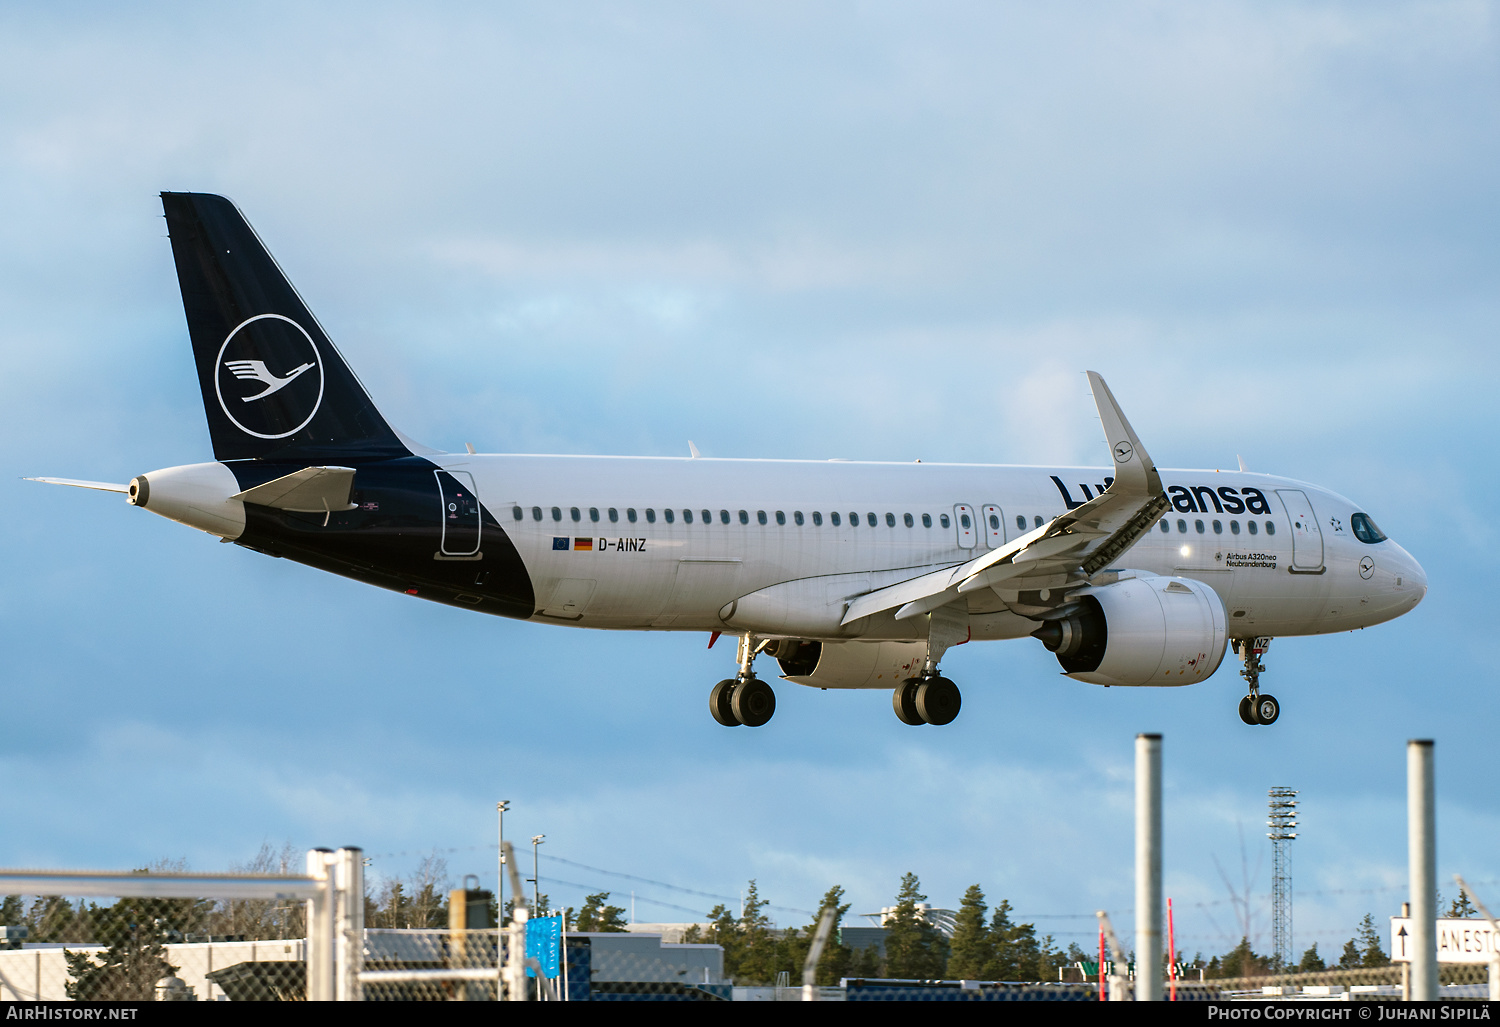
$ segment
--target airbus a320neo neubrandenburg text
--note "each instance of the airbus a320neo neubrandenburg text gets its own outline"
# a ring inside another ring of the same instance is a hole
[[[476,612],[588,628],[726,633],[739,637],[737,671],[709,690],[710,713],[722,725],[760,726],[775,713],[775,692],[755,671],[756,656],[773,657],[786,681],[818,688],[887,689],[904,724],[949,724],[960,711],[960,689],[938,669],[948,648],[971,641],[1036,637],[1074,679],[1106,686],[1177,686],[1202,682],[1233,652],[1249,685],[1238,712],[1245,724],[1268,725],[1280,716],[1277,699],[1260,690],[1261,657],[1272,637],[1340,632],[1388,621],[1412,609],[1426,593],[1420,565],[1350,499],[1305,482],[1257,473],[1158,469],[1099,374],[1087,373],[1114,463],[1108,468],[701,459],[594,457],[444,453],[419,445],[390,426],[235,205],[215,194],[162,194],[215,460],[140,474],[125,485],[46,478],[39,480],[126,493],[129,503],[244,547],[416,597]]]

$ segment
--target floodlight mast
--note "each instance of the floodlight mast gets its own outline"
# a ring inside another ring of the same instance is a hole
[[[1273,841],[1273,964],[1282,972],[1291,967],[1295,958],[1293,940],[1292,868],[1290,842],[1297,837],[1296,830],[1297,791],[1286,787],[1274,787],[1269,790],[1268,837]]]

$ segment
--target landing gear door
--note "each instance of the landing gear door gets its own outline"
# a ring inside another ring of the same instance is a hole
[[[957,543],[960,548],[967,549],[975,548],[977,539],[974,509],[966,504],[959,504],[954,507],[955,525],[957,536]]]
[[[1005,544],[1006,534],[1003,512],[999,506],[993,505],[987,505],[982,508],[982,518],[986,535],[986,541],[989,548],[997,548]]]
[[[1300,490],[1279,490],[1277,492],[1285,508],[1292,533],[1293,551],[1291,568],[1292,572],[1321,572],[1324,564],[1324,548],[1320,528],[1306,495]]]
[[[474,490],[472,476],[467,472],[437,470],[435,474],[440,492],[442,525],[440,553],[444,556],[471,556],[480,552],[481,508]]]

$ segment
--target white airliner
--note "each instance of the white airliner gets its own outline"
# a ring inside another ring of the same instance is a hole
[[[908,724],[947,724],[960,710],[960,691],[938,668],[947,649],[969,641],[1036,637],[1072,678],[1107,686],[1174,686],[1203,682],[1233,650],[1249,686],[1238,712],[1246,724],[1271,724],[1280,716],[1277,700],[1259,690],[1260,657],[1273,636],[1342,632],[1390,620],[1412,609],[1426,593],[1420,565],[1350,499],[1305,482],[1244,471],[1158,470],[1101,377],[1088,374],[1114,464],[1109,468],[737,460],[600,457],[450,454],[421,447],[390,427],[239,211],[227,199],[207,194],[162,194],[216,461],[149,472],[122,486],[57,478],[39,480],[128,493],[129,503],[249,548],[433,601],[504,616],[596,628],[724,633],[738,636],[738,673],[711,688],[709,710],[720,724],[760,726],[775,713],[775,693],[753,670],[758,654],[775,658],[786,681],[819,688],[890,689],[897,718]]]

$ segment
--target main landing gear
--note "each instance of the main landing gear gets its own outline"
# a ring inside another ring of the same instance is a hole
[[[757,641],[748,634],[739,639],[739,671],[735,677],[721,681],[711,689],[709,700],[710,711],[715,720],[723,726],[740,726],[759,727],[767,723],[774,715],[776,703],[774,692],[770,686],[753,675],[753,659],[767,644],[766,640]]]
[[[1239,639],[1233,640],[1233,646],[1245,664],[1240,674],[1248,682],[1249,692],[1239,703],[1239,717],[1247,725],[1270,725],[1278,719],[1280,711],[1279,703],[1273,695],[1261,693],[1259,689],[1259,676],[1265,669],[1259,658],[1267,649],[1271,641],[1270,637],[1259,637],[1252,640]]]
[[[936,609],[929,616],[928,647],[921,674],[905,680],[893,691],[893,707],[898,720],[907,725],[947,725],[956,718],[961,708],[961,694],[955,683],[938,673],[938,662],[949,648],[966,640],[969,634],[967,603],[963,601]]]
[[[928,676],[907,679],[893,691],[893,705],[897,718],[907,725],[931,724],[936,725],[946,725],[955,719],[961,709],[961,694],[955,682],[935,674]]]

